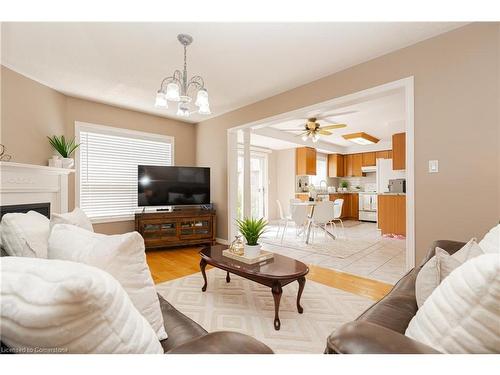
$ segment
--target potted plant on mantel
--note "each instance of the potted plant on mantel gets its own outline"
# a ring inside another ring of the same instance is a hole
[[[76,143],[74,138],[68,141],[66,140],[64,136],[58,136],[54,135],[54,136],[48,138],[50,144],[57,153],[62,157],[61,162],[62,160],[62,168],[72,168],[74,164],[74,159],[70,157],[73,152],[80,146]],[[55,154],[54,158],[57,156]]]
[[[246,218],[242,220],[237,219],[238,228],[242,235],[243,235],[247,242],[244,247],[244,253],[246,257],[252,258],[257,257],[260,253],[261,245],[258,243],[259,239],[266,230],[267,222],[262,218],[258,219],[250,218]]]

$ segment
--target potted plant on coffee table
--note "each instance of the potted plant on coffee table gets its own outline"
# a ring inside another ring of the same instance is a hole
[[[257,219],[251,218],[246,218],[242,220],[237,219],[237,224],[239,230],[246,240],[246,243],[244,247],[244,252],[245,256],[250,258],[258,256],[260,253],[261,245],[258,243],[259,239],[266,230],[267,222],[264,218]]]

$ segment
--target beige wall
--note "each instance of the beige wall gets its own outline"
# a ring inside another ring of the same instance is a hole
[[[195,165],[196,157],[195,125],[129,110],[76,98],[68,97],[66,108],[66,124],[67,132],[70,136],[74,136],[74,127],[75,121],[89,122],[95,124],[129,129],[172,136],[175,137],[175,150],[174,161],[176,165],[185,165],[190,166]],[[98,224],[93,224],[96,231],[109,234],[118,233],[123,233],[134,230],[134,221],[126,221],[122,222],[118,222]],[[69,180],[69,190],[70,192],[69,203],[70,208],[74,207],[75,199],[75,194],[74,175]]]
[[[182,122],[67,96],[34,81],[2,66],[1,133],[2,142],[13,157],[13,161],[43,165],[47,165],[47,159],[52,155],[52,151],[47,141],[46,135],[59,135],[74,136],[74,121],[88,122],[101,125],[112,126],[172,136],[175,138],[175,153],[174,157],[176,165],[195,165],[196,157],[195,125]],[[104,233],[123,233],[134,229],[134,223],[130,221],[94,225],[96,231]],[[69,184],[69,209],[74,208],[75,196],[74,175],[71,174]]]
[[[466,240],[473,236],[480,237],[499,220],[500,195],[499,186],[500,175],[499,154],[499,37],[500,29],[498,23],[485,24],[472,24],[367,62],[215,118],[200,123],[197,127],[197,164],[211,166],[214,190],[212,197],[218,208],[218,237],[227,239],[226,129],[233,127],[407,77],[414,76],[415,92],[415,136],[416,242],[417,262],[422,258],[432,240],[440,238]],[[428,159],[439,159],[440,174],[427,174]]]
[[[8,152],[15,162],[47,165],[47,160],[53,153],[46,137],[55,134],[66,134],[65,123],[65,112],[66,96],[2,66],[1,71],[1,127],[1,143],[5,145]]]

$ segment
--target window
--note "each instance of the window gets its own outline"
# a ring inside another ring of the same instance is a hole
[[[315,176],[311,176],[311,184],[313,184],[316,189],[320,189],[320,183],[323,179],[323,181],[327,181],[327,170],[328,166],[327,155],[318,153],[317,155],[316,164],[316,174]],[[324,184],[323,187],[324,189]]]
[[[76,122],[75,133],[80,146],[77,150],[76,160],[77,170],[76,194],[78,206],[95,222],[130,220],[137,209],[137,165],[153,165],[168,166],[173,165],[173,138],[171,137],[116,128]]]

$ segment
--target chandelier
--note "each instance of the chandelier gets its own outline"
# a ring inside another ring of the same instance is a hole
[[[185,34],[180,34],[176,37],[184,47],[184,64],[183,71],[175,70],[172,76],[163,79],[156,95],[155,106],[158,107],[168,108],[168,102],[178,102],[177,109],[177,115],[183,117],[188,117],[193,113],[198,113],[204,115],[211,114],[208,98],[208,93],[204,86],[204,82],[202,76],[194,76],[188,80],[186,54],[187,46],[193,42],[192,36]],[[194,105],[197,108],[193,108],[191,104],[196,93],[196,99]]]

